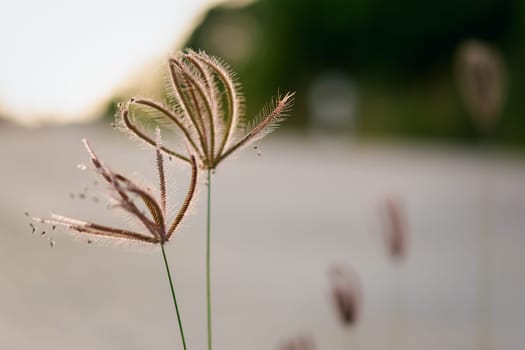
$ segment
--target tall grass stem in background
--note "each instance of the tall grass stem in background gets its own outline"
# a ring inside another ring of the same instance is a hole
[[[396,195],[389,195],[382,200],[380,207],[380,212],[384,227],[383,231],[386,249],[387,257],[396,271],[388,274],[388,293],[390,300],[390,304],[391,315],[390,319],[391,345],[393,348],[400,349],[406,348],[404,341],[407,335],[405,310],[403,306],[403,297],[404,289],[400,288],[405,286],[406,280],[405,271],[402,264],[406,258],[408,247],[408,232],[406,211],[400,196]]]
[[[480,187],[479,192],[480,196],[479,209],[480,213],[478,243],[478,269],[477,273],[478,283],[477,295],[478,301],[478,349],[489,350],[493,348],[493,344],[491,324],[492,319],[491,310],[491,292],[492,282],[491,259],[491,242],[493,231],[491,220],[491,168],[485,165],[486,160],[483,154],[491,143],[498,130],[497,125],[500,121],[505,104],[508,83],[507,79],[508,71],[505,58],[502,51],[488,43],[480,40],[470,39],[459,45],[456,61],[458,84],[466,108],[479,130],[480,141],[482,158],[480,162]]]
[[[485,165],[485,159],[482,159],[480,165],[479,216],[478,255],[477,287],[478,321],[478,341],[477,348],[481,350],[493,350],[492,327],[491,299],[492,289],[492,272],[491,243],[493,230],[491,216],[491,200],[492,196],[491,189],[492,182],[491,178],[492,172],[489,166]]]

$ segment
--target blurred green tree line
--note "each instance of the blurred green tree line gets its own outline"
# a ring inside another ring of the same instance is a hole
[[[223,57],[239,74],[246,95],[249,115],[254,115],[277,90],[297,90],[296,108],[287,126],[323,125],[322,121],[313,124],[312,100],[315,83],[323,76],[337,76],[351,88],[347,99],[352,100],[352,113],[347,122],[336,123],[331,126],[350,129],[358,135],[429,137],[472,140],[478,138],[480,134],[464,107],[457,89],[454,70],[454,56],[458,45],[466,39],[475,38],[487,41],[501,51],[507,64],[507,94],[502,114],[492,133],[493,139],[513,143],[525,141],[525,120],[522,116],[525,102],[521,95],[525,77],[521,67],[525,57],[525,3],[517,0],[446,0],[425,2],[413,0],[394,2],[371,0],[335,0],[315,1],[293,0],[261,0],[244,6],[222,5],[211,9],[189,39],[187,46]],[[335,93],[341,84],[334,84]]]

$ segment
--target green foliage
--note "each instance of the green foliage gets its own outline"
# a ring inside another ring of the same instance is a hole
[[[322,73],[335,70],[351,78],[356,84],[359,96],[356,122],[353,130],[358,133],[418,137],[432,137],[471,140],[480,135],[468,115],[457,92],[453,64],[456,47],[465,39],[476,38],[485,40],[502,50],[509,67],[509,92],[503,118],[495,133],[497,139],[513,142],[525,139],[525,119],[521,117],[525,102],[519,95],[523,91],[525,78],[522,67],[525,57],[525,51],[520,44],[525,40],[525,7],[517,0],[449,0],[425,2],[413,0],[406,0],[401,3],[369,0],[340,0],[318,1],[288,0],[262,0],[243,7],[217,7],[211,10],[189,40],[188,46],[224,57],[241,76],[246,97],[249,101],[249,115],[255,115],[266,99],[276,89],[297,91],[297,102],[294,114],[287,126],[308,125],[309,116],[308,95],[312,82]],[[220,35],[222,27],[236,27],[248,36],[249,54],[245,60],[235,60],[228,58],[228,48],[235,44],[247,46],[234,36]],[[248,22],[253,24],[249,31],[243,24]]]

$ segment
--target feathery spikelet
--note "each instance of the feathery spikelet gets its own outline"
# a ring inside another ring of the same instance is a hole
[[[139,242],[164,245],[170,239],[186,213],[195,192],[197,177],[197,165],[194,157],[190,157],[189,161],[192,166],[192,174],[189,188],[184,201],[175,217],[170,223],[166,213],[166,189],[163,156],[161,152],[160,131],[157,131],[156,150],[156,163],[159,177],[160,191],[160,199],[155,198],[151,190],[135,183],[123,175],[113,171],[102,163],[94,152],[87,140],[82,140],[91,159],[91,162],[99,176],[108,184],[115,203],[114,206],[124,210],[129,215],[141,223],[146,232],[136,232],[126,229],[116,228],[54,214],[48,219],[32,218],[36,221],[53,225],[59,225],[82,234],[129,240]],[[147,209],[144,213],[134,201],[135,197],[139,198]]]
[[[239,85],[234,78],[234,74],[228,66],[219,60],[204,53],[189,50],[169,59],[170,89],[167,94],[169,106],[153,100],[144,98],[132,98],[126,104],[121,104],[117,115],[120,125],[132,135],[155,147],[155,139],[138,126],[134,113],[137,107],[152,109],[156,114],[156,122],[165,126],[170,125],[182,134],[187,150],[177,150],[166,147],[160,148],[163,152],[187,162],[191,162],[189,154],[195,155],[199,159],[200,167],[204,169],[215,169],[219,163],[236,150],[261,138],[277,127],[282,122],[289,112],[293,103],[294,93],[287,93],[265,108],[248,129],[242,130],[245,123],[243,119],[244,115],[243,100]]]
[[[341,321],[346,326],[353,326],[357,321],[361,307],[362,295],[361,288],[358,277],[353,268],[347,265],[341,264],[336,264],[331,267],[328,272],[331,286],[333,300]]]
[[[384,220],[384,234],[388,256],[394,261],[400,260],[406,255],[408,235],[405,221],[404,212],[399,198],[389,197],[385,199],[382,208],[382,212]]]

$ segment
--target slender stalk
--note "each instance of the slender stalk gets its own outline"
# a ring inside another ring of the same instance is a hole
[[[207,225],[206,248],[206,279],[207,301],[207,322],[208,344],[208,350],[212,350],[212,331],[211,308],[211,294],[210,271],[210,239],[211,217],[211,169],[208,169],[207,176],[208,185],[207,196]]]
[[[491,257],[491,235],[492,231],[491,214],[490,210],[491,208],[491,169],[487,163],[487,159],[482,159],[480,163],[480,212],[479,223],[478,246],[478,269],[477,273],[478,283],[478,289],[477,293],[478,303],[478,349],[483,350],[489,350],[493,349],[492,339],[491,318],[491,292],[492,280]]]
[[[161,248],[164,261],[168,278],[170,286],[172,297],[174,304],[176,312],[179,328],[180,333],[184,350],[188,350],[187,349],[183,328],[180,313],[174,289],[171,275],[166,255],[165,251],[164,246],[165,245],[161,244]]]

